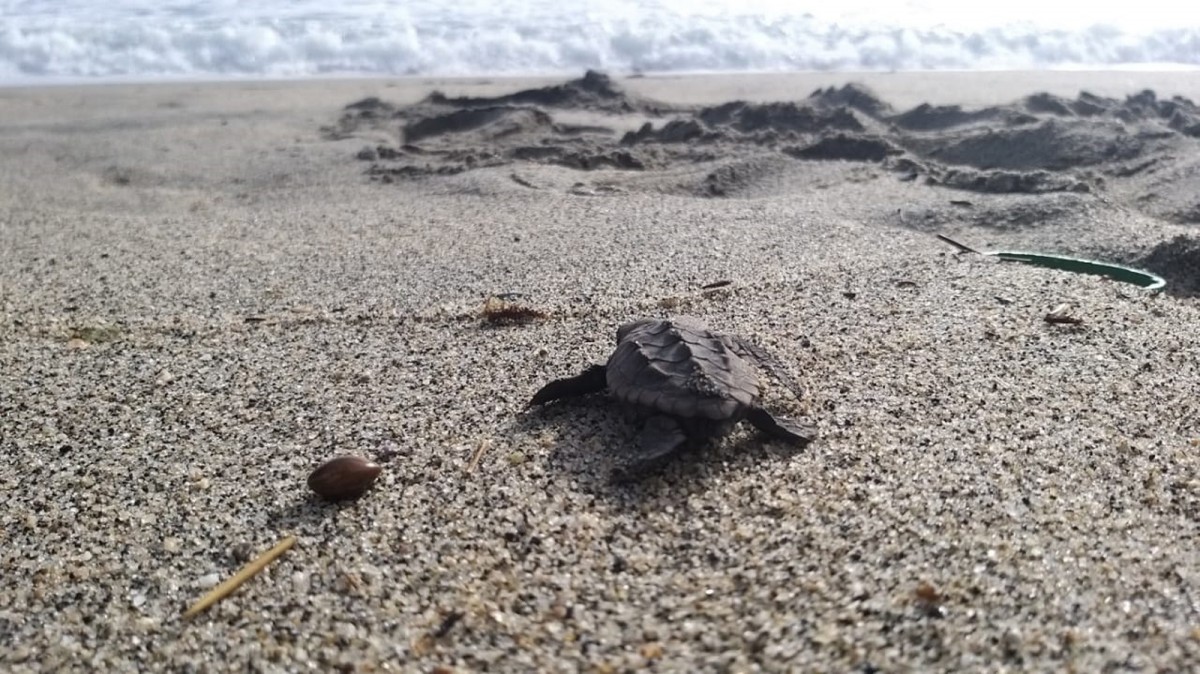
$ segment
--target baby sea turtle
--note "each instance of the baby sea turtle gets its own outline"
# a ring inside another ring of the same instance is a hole
[[[577,376],[552,381],[537,392],[528,405],[533,406],[564,398],[603,391],[644,414],[645,422],[638,437],[639,454],[633,464],[618,472],[617,478],[637,477],[657,469],[687,444],[725,435],[743,418],[767,434],[802,447],[815,437],[815,428],[786,418],[773,416],[760,406],[760,384],[750,363],[755,363],[788,382],[783,370],[771,355],[741,337],[712,332],[694,317],[679,317],[671,319],[642,319],[621,325],[617,332],[617,346],[605,365],[593,365]]]

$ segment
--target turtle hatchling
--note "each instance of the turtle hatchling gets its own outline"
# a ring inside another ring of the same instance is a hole
[[[743,419],[771,436],[802,447],[815,437],[814,427],[771,414],[760,405],[760,386],[753,364],[790,383],[777,361],[767,352],[741,337],[713,332],[696,318],[680,317],[671,319],[643,319],[620,325],[616,337],[617,346],[605,365],[593,365],[577,376],[555,380],[538,390],[528,405],[538,405],[563,398],[605,391],[614,399],[636,409],[645,420],[638,437],[638,455],[632,464],[617,472],[617,479],[635,478],[657,470],[685,446],[729,433]]]

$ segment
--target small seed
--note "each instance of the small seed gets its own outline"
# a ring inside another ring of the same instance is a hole
[[[940,601],[940,595],[936,588],[931,584],[927,582],[921,582],[913,592],[919,601],[930,603],[935,603]]]
[[[307,481],[308,486],[319,495],[330,500],[338,500],[354,498],[362,494],[371,486],[382,470],[382,466],[357,456],[341,456],[328,461],[312,472]]]

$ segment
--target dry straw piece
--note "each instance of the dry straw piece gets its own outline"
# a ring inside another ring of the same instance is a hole
[[[484,438],[478,445],[463,472],[470,474],[476,469],[483,455],[490,447],[492,443],[491,438]]]
[[[183,618],[189,618],[206,609],[233,592],[246,581],[261,571],[269,564],[293,546],[297,538],[293,535],[285,538],[279,543],[246,565],[233,576],[212,590],[193,605],[183,614]]]

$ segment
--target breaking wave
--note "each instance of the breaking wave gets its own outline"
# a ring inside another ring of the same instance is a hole
[[[513,75],[577,73],[589,68],[620,72],[684,72],[838,70],[964,70],[1163,66],[1200,67],[1200,19],[1199,12],[1165,4],[1160,24],[1143,18],[1156,15],[1146,2],[1137,3],[1138,20],[1093,13],[1049,15],[1036,2],[1016,0],[991,7],[983,4],[898,0],[884,13],[866,0],[843,2],[836,11],[795,9],[804,3],[763,0],[741,2],[597,0],[585,4],[533,0],[465,1],[450,3],[349,0],[332,9],[317,0],[267,0],[252,3],[227,0],[55,0],[0,0],[0,81],[263,77],[301,77],[321,75]]]

